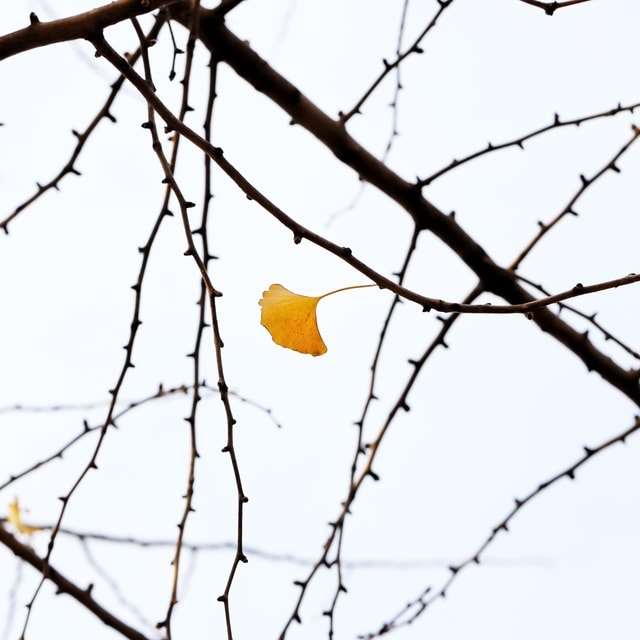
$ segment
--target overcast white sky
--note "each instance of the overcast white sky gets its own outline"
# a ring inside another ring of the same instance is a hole
[[[450,575],[447,567],[472,555],[520,497],[580,458],[583,445],[595,446],[631,426],[637,408],[524,318],[479,316],[461,319],[425,369],[409,398],[412,411],[396,419],[374,467],[382,480],[365,484],[346,526],[344,561],[402,563],[396,567],[345,565],[346,593],[337,607],[336,639],[376,630],[430,584],[437,591]],[[308,296],[366,281],[360,274],[306,242],[295,246],[288,232],[216,172],[211,230],[211,278],[224,295],[219,302],[227,381],[235,393],[271,410],[274,416],[235,398],[236,446],[247,496],[245,537],[250,563],[240,566],[231,595],[235,639],[278,638],[309,569],[293,562],[268,560],[260,552],[316,560],[347,490],[356,429],[369,386],[369,369],[391,296],[374,287],[322,300],[318,318],[329,352],[318,359],[278,348],[260,324],[257,300],[273,281]],[[126,89],[111,108],[118,124],[102,122],[75,166],[83,176],[71,176],[12,222],[0,241],[0,407],[105,403],[121,369],[129,333],[140,255],[163,199],[162,175],[145,129],[146,107],[133,89]],[[426,51],[403,64],[396,139],[388,163],[406,179],[422,177],[473,151],[517,137],[553,121],[554,113],[569,119],[640,101],[636,77],[640,7],[630,0],[593,0],[550,16],[517,0],[456,0],[423,45]],[[398,640],[484,638],[499,640],[637,638],[640,438],[633,437],[586,464],[573,481],[562,480],[525,508],[483,556],[487,561],[462,573],[447,594],[413,625],[394,632]],[[357,177],[277,108],[225,68],[221,72],[214,128],[226,157],[288,214],[390,275],[401,267],[411,234],[410,217],[369,186],[361,193]],[[537,232],[537,220],[551,221],[580,187],[579,173],[591,177],[628,141],[635,118],[627,114],[549,133],[524,147],[495,153],[452,172],[423,191],[443,211],[455,210],[458,221],[500,264],[508,264]],[[228,25],[329,115],[350,108],[394,54],[403,2],[247,2],[230,15]],[[62,168],[75,144],[71,129],[83,130],[103,103],[116,76],[84,41],[30,52],[0,63],[0,219]],[[109,434],[97,465],[72,500],[63,524],[70,529],[155,540],[174,540],[187,478],[189,397],[180,395],[132,410]],[[521,274],[555,291],[637,272],[640,146],[632,150],[575,205],[581,216],[564,219],[525,261]],[[177,216],[164,222],[144,285],[140,330],[122,399],[135,402],[164,387],[191,384],[199,281]],[[166,611],[171,583],[171,547],[148,549],[92,542],[92,557],[120,587],[115,591],[88,560],[77,540],[60,535],[51,563],[82,585],[95,582],[94,596],[151,637]],[[187,530],[188,541],[227,543],[235,537],[235,490],[228,458],[220,452],[226,439],[223,407],[212,392],[201,407],[195,505]],[[0,482],[53,453],[88,424],[100,424],[105,404],[93,410],[0,413]],[[233,551],[200,552],[186,567],[173,635],[176,639],[224,637],[222,594]],[[405,303],[397,312],[383,356],[366,438],[375,436],[412,370],[406,359],[419,357],[441,326],[435,315]],[[59,459],[0,492],[0,513],[17,495],[34,523],[52,523],[60,501],[89,459],[94,442],[87,439]],[[116,635],[48,585],[37,599],[26,637],[109,640]],[[424,235],[406,284],[429,296],[460,300],[476,280],[440,242]],[[0,549],[0,635],[17,640],[38,576]],[[629,287],[580,300],[577,305],[638,351],[638,287]],[[368,150],[381,156],[391,130],[394,80],[389,77],[348,127]],[[335,591],[335,574],[324,570],[311,588],[291,640],[328,638],[326,610]],[[47,21],[94,7],[91,1],[60,2],[4,2],[0,12],[2,34],[26,26],[30,10]],[[179,105],[181,85],[166,83],[172,53],[166,35],[151,52],[159,94],[171,106]],[[188,200],[202,202],[202,157],[185,145],[177,173]],[[206,54],[197,52],[189,124],[200,132],[206,91]],[[411,1],[405,43],[422,30],[438,3]],[[135,49],[135,34],[128,24],[105,32],[121,51]],[[638,364],[591,328],[592,339],[626,368]],[[216,384],[213,353],[207,344],[202,360],[206,381]],[[49,536],[38,532],[31,544],[44,554]]]

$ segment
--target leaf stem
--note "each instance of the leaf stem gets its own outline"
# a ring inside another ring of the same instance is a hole
[[[318,300],[340,292],[348,290],[364,288],[376,287],[379,285],[373,284],[369,284],[365,285],[354,285],[345,287],[329,292],[318,297]]]

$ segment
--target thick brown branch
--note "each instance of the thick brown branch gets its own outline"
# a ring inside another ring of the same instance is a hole
[[[430,230],[457,253],[480,279],[485,289],[501,297],[511,304],[530,304],[534,299],[517,281],[515,273],[496,264],[487,254],[456,222],[453,216],[446,215],[423,197],[416,185],[404,180],[357,143],[338,122],[325,114],[293,85],[280,75],[245,42],[236,37],[212,11],[202,10],[199,35],[206,46],[256,89],[270,98],[292,117],[292,122],[305,128],[330,149],[338,159],[356,171],[360,177],[374,185],[396,202],[410,214],[419,228]],[[546,308],[535,311],[532,318],[542,330],[553,336],[580,358],[590,370],[594,370],[640,406],[640,390],[637,373],[625,370],[597,349],[584,334],[577,331]]]
[[[0,37],[0,60],[4,59],[31,49],[71,40],[86,38],[109,26],[138,15],[144,14],[176,1],[177,0],[118,0],[101,7],[70,17],[47,22],[41,22],[32,18],[30,26],[18,31]]]
[[[38,556],[32,548],[22,543],[0,525],[0,543],[8,548],[18,557],[30,565],[56,585],[59,593],[66,593],[72,597],[101,620],[105,624],[112,628],[125,637],[134,640],[148,640],[146,636],[128,625],[97,603],[92,596],[90,587],[86,589],[82,589],[61,574],[42,558]]]
[[[403,179],[359,145],[338,122],[325,114],[295,87],[273,69],[244,42],[231,33],[213,10],[200,9],[201,25],[199,35],[203,43],[256,89],[270,98],[290,115],[293,121],[308,130],[363,179],[376,186],[410,214],[419,228],[430,230],[457,253],[481,280],[485,289],[501,297],[511,304],[530,304],[535,299],[518,282],[514,273],[497,265],[477,243],[458,225],[453,217],[444,214],[422,196],[417,186]],[[110,5],[73,17],[47,23],[38,23],[0,39],[0,59],[35,47],[70,39],[96,36],[101,28],[133,15],[171,4],[177,4],[171,12],[175,18],[184,22],[189,16],[189,3],[147,0],[119,0]],[[543,331],[547,332],[576,354],[590,370],[596,370],[605,379],[640,406],[640,389],[636,372],[624,370],[595,347],[584,334],[578,332],[547,309],[539,309],[533,315],[533,319]]]

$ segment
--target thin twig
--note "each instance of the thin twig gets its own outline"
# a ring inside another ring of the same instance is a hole
[[[631,137],[615,154],[608,162],[590,178],[580,175],[580,187],[562,210],[548,223],[538,222],[539,229],[538,233],[522,251],[512,263],[509,268],[515,272],[522,262],[543,237],[562,219],[568,215],[578,215],[574,209],[575,204],[584,193],[590,187],[600,178],[610,170],[619,174],[620,170],[616,163],[640,136],[640,128],[632,126],[633,133]]]
[[[514,505],[510,512],[494,527],[488,536],[466,560],[449,568],[451,574],[438,591],[433,591],[431,587],[426,588],[419,596],[410,602],[390,620],[382,625],[377,631],[357,636],[363,640],[371,640],[396,629],[412,624],[434,601],[446,597],[447,590],[460,574],[470,566],[480,564],[481,556],[497,537],[500,532],[508,532],[510,523],[523,508],[564,477],[573,481],[577,470],[598,454],[618,443],[626,444],[626,439],[640,430],[640,417],[636,417],[634,424],[626,430],[594,447],[583,446],[584,453],[577,461],[540,484],[523,498],[514,500]]]
[[[106,58],[119,70],[124,71],[128,78],[147,100],[150,118],[144,125],[151,132],[153,139],[153,148],[165,173],[165,180],[170,187],[178,202],[188,248],[184,254],[193,258],[207,291],[218,375],[218,386],[227,421],[227,442],[222,451],[229,454],[237,491],[237,548],[223,593],[218,599],[224,606],[228,640],[233,639],[229,601],[229,596],[238,565],[248,561],[243,549],[243,520],[244,506],[248,500],[243,489],[238,461],[233,438],[235,419],[230,405],[228,389],[224,374],[222,355],[222,342],[215,299],[222,294],[215,288],[209,275],[204,261],[196,247],[187,211],[195,204],[186,200],[175,178],[170,164],[164,154],[158,137],[153,115],[156,111],[169,124],[176,124],[172,128],[189,139],[194,135],[205,147],[210,148],[210,144],[195,133],[171,113],[155,95],[147,81],[141,78],[109,44],[101,33],[91,40],[98,53]],[[221,155],[219,150],[214,152],[215,156]],[[171,122],[166,118],[169,114]]]
[[[542,2],[538,0],[520,0],[523,2],[530,5],[543,9],[546,14],[552,16],[556,10],[562,8],[588,1],[589,0],[568,0],[561,2]]]
[[[392,63],[383,58],[383,69],[378,76],[372,83],[363,95],[349,111],[345,112],[340,111],[338,115],[338,120],[344,126],[355,114],[360,113],[362,106],[389,73],[394,69],[399,68],[399,65],[410,55],[414,53],[420,54],[424,52],[420,46],[421,42],[436,24],[443,12],[452,4],[453,0],[438,0],[439,8],[432,19],[409,47],[403,52],[399,54]]]
[[[418,179],[417,184],[420,188],[427,186],[445,174],[477,158],[506,148],[515,147],[524,149],[524,142],[553,130],[569,126],[579,127],[583,123],[617,115],[624,112],[634,113],[636,109],[640,107],[640,101],[632,104],[623,106],[619,103],[615,108],[586,116],[567,120],[562,120],[556,112],[553,123],[536,129],[529,133],[504,143],[494,144],[490,142],[485,148],[458,159],[454,159],[446,166],[423,179]]]
[[[124,83],[124,77],[120,76],[111,86],[111,90],[105,102],[84,131],[79,132],[73,128],[72,133],[77,140],[70,157],[54,178],[44,184],[36,183],[37,189],[35,193],[16,207],[12,213],[0,221],[0,227],[7,235],[9,232],[8,225],[16,217],[51,189],[59,191],[61,182],[64,177],[70,174],[80,176],[80,172],[76,167],[76,163],[86,144],[102,119],[107,119],[115,124],[117,118],[111,113],[111,109]],[[154,24],[145,37],[146,42],[156,39],[165,22],[165,15],[161,13],[157,16]],[[134,52],[128,56],[129,62],[133,67],[140,56],[140,47]]]

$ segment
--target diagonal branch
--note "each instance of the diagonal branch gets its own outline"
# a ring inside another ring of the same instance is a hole
[[[543,237],[565,217],[569,215],[578,215],[574,209],[575,204],[592,185],[600,178],[609,171],[620,172],[621,170],[616,163],[638,139],[640,136],[640,128],[632,124],[633,135],[601,169],[596,172],[592,177],[588,178],[581,174],[580,177],[581,184],[579,188],[569,201],[565,207],[548,223],[538,222],[539,228],[538,232],[510,265],[510,269],[515,271]]]
[[[124,77],[120,76],[111,86],[111,90],[103,105],[86,128],[81,133],[75,129],[71,131],[77,140],[76,144],[68,160],[55,177],[44,184],[37,183],[37,191],[15,208],[13,212],[0,222],[0,228],[8,235],[8,224],[30,205],[52,189],[59,190],[62,179],[69,174],[80,175],[80,171],[76,169],[75,164],[90,138],[97,127],[105,118],[115,123],[116,119],[110,110],[124,83]],[[156,39],[165,21],[165,16],[159,15],[146,37],[147,42]],[[141,49],[137,50],[129,55],[129,62],[133,67],[140,56]]]
[[[122,621],[95,601],[92,595],[92,584],[86,589],[82,589],[51,566],[48,560],[38,556],[32,548],[22,543],[18,540],[0,524],[0,543],[7,547],[19,558],[29,564],[57,586],[58,593],[66,593],[72,597],[79,603],[101,620],[105,624],[131,640],[148,640],[146,636]]]
[[[519,284],[513,272],[496,264],[479,244],[472,239],[456,222],[454,216],[446,215],[421,195],[418,186],[403,179],[356,142],[344,129],[340,122],[329,117],[307,98],[298,89],[279,74],[246,43],[237,37],[210,11],[202,10],[200,36],[204,44],[257,90],[269,97],[292,117],[292,122],[304,127],[332,151],[337,158],[357,172],[360,177],[377,187],[410,214],[418,228],[430,230],[454,251],[480,279],[485,289],[512,304],[525,304],[533,301],[531,294]],[[596,348],[584,334],[577,331],[545,307],[536,311],[531,317],[541,329],[554,337],[583,361],[589,370],[595,370],[606,380],[640,406],[640,390],[637,372],[625,370]]]
[[[207,47],[257,90],[263,93],[289,114],[294,122],[304,127],[333,152],[336,157],[392,199],[410,214],[419,229],[428,229],[450,247],[480,279],[485,289],[512,304],[528,304],[535,299],[520,285],[514,273],[496,264],[481,247],[458,225],[453,216],[446,215],[422,196],[417,186],[403,179],[362,147],[345,131],[340,122],[329,117],[275,70],[243,41],[230,32],[214,10],[201,9],[199,37]],[[0,38],[0,59],[36,47],[67,39],[96,37],[102,25],[114,24],[122,16],[127,17],[166,5],[172,16],[182,22],[189,18],[189,3],[152,0],[119,0],[109,5],[74,17],[47,23],[38,23],[26,29]],[[554,337],[581,359],[590,370],[595,370],[612,385],[640,405],[640,390],[637,372],[625,370],[597,349],[584,334],[578,332],[546,308],[535,311],[532,318],[540,328]],[[224,163],[220,150],[215,150],[213,158],[217,163]],[[396,293],[398,288],[388,287]]]
[[[392,63],[384,59],[383,62],[384,68],[358,101],[348,112],[339,112],[339,119],[344,126],[352,117],[360,112],[362,106],[380,84],[393,69],[399,69],[401,63],[410,55],[414,53],[423,53],[420,43],[436,24],[441,15],[451,4],[454,0],[441,0],[439,3],[439,8],[435,15],[428,24],[409,47],[403,52],[398,49],[397,57]]]
[[[633,424],[625,430],[594,447],[583,446],[583,452],[577,460],[540,484],[521,499],[515,498],[514,505],[506,516],[491,531],[485,539],[467,559],[460,563],[449,567],[450,575],[441,588],[434,592],[430,587],[426,587],[419,596],[407,604],[389,621],[385,623],[376,631],[358,636],[359,640],[370,640],[412,623],[435,601],[446,597],[449,587],[464,570],[481,562],[481,557],[487,549],[494,541],[500,533],[507,533],[512,520],[527,505],[564,478],[575,480],[576,471],[583,466],[597,455],[617,444],[626,444],[626,439],[640,431],[640,417],[637,416]]]
[[[448,164],[425,178],[418,180],[418,186],[427,186],[443,175],[479,157],[504,149],[512,147],[517,147],[523,150],[525,142],[542,135],[552,130],[570,126],[579,126],[583,123],[617,115],[624,112],[633,113],[639,107],[640,103],[636,102],[625,106],[620,103],[611,109],[586,116],[565,120],[561,120],[560,116],[556,113],[551,124],[536,129],[528,133],[506,142],[495,144],[490,142],[484,148],[469,154],[459,159],[454,159]]]

